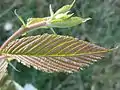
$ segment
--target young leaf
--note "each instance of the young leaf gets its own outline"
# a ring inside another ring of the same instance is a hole
[[[85,18],[75,17],[70,17],[74,14],[70,14],[66,15],[61,14],[59,14],[63,16],[57,16],[56,19],[54,19],[50,21],[49,22],[49,17],[41,18],[29,18],[27,21],[27,26],[29,26],[29,25],[44,21],[48,22],[48,24],[49,25],[45,26],[39,28],[66,28],[75,26],[83,23],[91,19],[92,18],[87,18],[83,19]]]
[[[88,65],[92,64],[103,57],[105,53],[111,51],[111,50],[103,48],[93,44],[80,40],[79,40],[76,38],[71,37],[67,36],[53,35],[45,34],[43,35],[33,36],[27,37],[20,39],[18,39],[12,42],[6,47],[2,50],[2,54],[5,55],[9,55],[7,56],[14,58],[12,59],[17,59],[17,61],[18,61],[29,67],[32,66],[37,69],[47,72],[66,72],[70,73],[76,71],[80,71],[78,70],[85,66],[90,66]]]
[[[71,5],[66,5],[62,7],[58,10],[56,11],[54,15],[55,15],[55,16],[59,14],[68,12],[72,7],[74,4],[76,0],[74,0]]]
[[[52,20],[50,24],[49,23],[49,27],[53,27],[62,28],[66,28],[75,26],[85,22],[88,20],[92,19],[91,18],[87,18],[85,19],[78,17],[70,17],[72,18],[64,19],[63,18],[61,19],[62,18],[58,19]]]
[[[69,19],[71,17],[73,17],[71,16],[75,13],[69,14],[68,15],[68,11],[67,13],[61,14],[56,15],[55,18],[56,19],[64,19],[62,20]]]
[[[19,19],[25,28],[26,25],[24,21],[21,16],[18,15],[16,11],[16,8],[14,12],[18,19]]]
[[[71,11],[69,11],[75,2],[75,0],[74,0],[72,4],[70,5],[66,5],[61,8],[57,11],[56,11],[55,15],[52,9],[51,5],[49,6],[50,12],[50,16],[49,17],[39,18],[29,18],[27,21],[27,26],[31,25],[32,24],[38,23],[44,21],[46,21],[47,24],[45,24],[47,25],[39,28],[55,28],[53,27],[61,28],[65,28],[72,27],[85,22],[91,19],[92,18],[84,18],[86,19],[79,17],[73,17],[73,14],[75,13],[69,14],[67,14]]]
[[[52,7],[50,3],[49,7],[51,19],[53,17],[54,13],[52,9]]]

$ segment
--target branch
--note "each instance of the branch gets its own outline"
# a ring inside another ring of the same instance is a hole
[[[47,26],[47,22],[46,24],[47,21],[44,21],[37,23],[29,25],[30,26],[22,27],[19,29],[10,37],[4,42],[0,49],[2,50],[3,49],[13,40],[20,36],[22,34],[26,32],[27,31],[37,28],[44,26]]]

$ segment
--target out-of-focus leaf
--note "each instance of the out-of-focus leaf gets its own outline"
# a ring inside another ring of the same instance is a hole
[[[106,49],[102,47],[96,46],[98,45],[91,44],[87,42],[80,40],[79,40],[76,38],[71,37],[67,36],[54,35],[44,34],[45,35],[32,36],[20,39],[18,39],[12,42],[6,47],[2,50],[2,54],[12,57],[13,59],[17,59],[17,61],[18,61],[29,67],[32,66],[37,69],[47,72],[68,72],[70,73],[76,71],[80,71],[78,70],[83,68],[81,67],[88,66],[91,64],[92,64],[103,57],[105,53],[111,51],[108,49]]]
[[[24,88],[16,82],[12,80],[6,80],[2,86],[1,85],[0,90],[24,90]]]
[[[53,17],[54,13],[52,9],[51,3],[49,6],[50,14],[50,16]]]

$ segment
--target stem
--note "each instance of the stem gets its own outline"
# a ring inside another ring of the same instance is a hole
[[[42,26],[46,26],[46,24],[47,26],[46,21],[42,21],[42,22],[37,23],[29,25],[30,26],[22,27],[19,29],[10,37],[4,42],[0,49],[4,49],[10,42],[18,37],[22,34],[26,32],[27,31],[37,28]]]
[[[16,11],[16,8],[14,12],[17,17],[22,23],[25,28],[26,25],[24,21],[21,16],[18,15]]]
[[[53,33],[57,35],[57,34],[54,30],[53,28],[50,28]]]
[[[15,71],[20,72],[9,60],[8,63]]]

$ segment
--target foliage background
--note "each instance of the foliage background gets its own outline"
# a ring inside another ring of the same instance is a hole
[[[19,63],[18,63],[14,61],[13,64],[22,72],[17,72],[10,67],[11,66],[8,67],[9,73],[9,74],[12,78],[13,79],[21,85],[23,86],[27,83],[32,83],[39,90],[120,90],[120,49],[117,49],[117,50],[113,52],[107,56],[102,60],[93,65],[88,68],[86,68],[82,71],[71,74],[63,73],[52,73],[54,74],[47,73],[40,71],[38,71],[33,68],[28,68]],[[86,23],[72,28],[60,29],[55,29],[56,33],[62,35],[69,35],[99,45],[107,48],[111,48],[116,46],[120,44],[120,1],[118,0],[76,0],[76,2],[72,10],[71,11],[75,13],[77,16],[86,17],[90,17],[93,19]],[[24,19],[25,21],[27,18],[34,17],[42,17],[49,16],[49,4],[52,4],[52,6],[54,10],[55,11],[62,6],[66,4],[68,4],[72,2],[72,0],[0,0],[0,44],[1,44],[14,32],[20,27],[21,23],[17,18],[14,13],[14,10],[17,9],[17,11]],[[34,32],[30,32],[29,35],[33,35],[47,33],[52,33],[49,29],[45,30],[46,29],[39,29],[41,30],[37,30]],[[14,26],[10,29],[6,31],[5,26],[9,24],[8,23]]]

